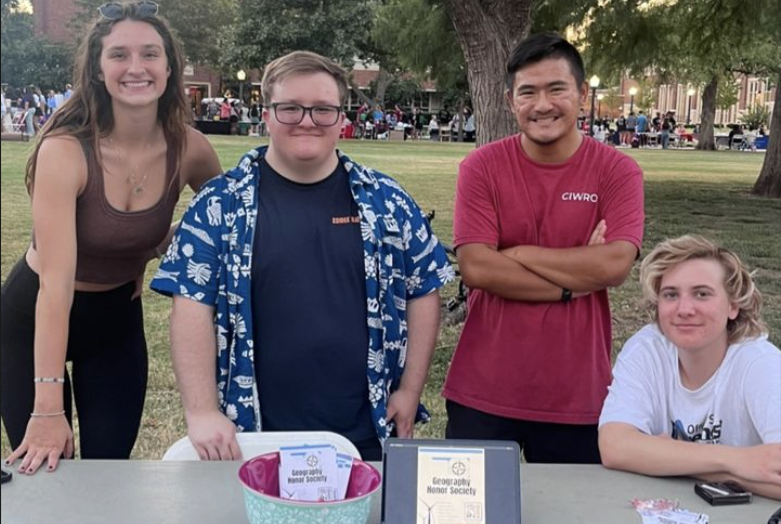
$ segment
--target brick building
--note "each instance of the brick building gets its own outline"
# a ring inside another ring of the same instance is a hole
[[[714,121],[716,125],[724,125],[740,121],[742,115],[756,105],[764,105],[772,115],[777,86],[772,83],[769,78],[750,75],[736,75],[734,80],[738,87],[737,102],[726,109],[717,108]],[[684,124],[688,121],[693,124],[699,123],[702,106],[702,88],[684,84],[662,84],[652,88],[653,106],[649,113],[654,114],[658,112],[664,114],[669,111],[674,112],[678,121]],[[609,97],[612,91],[619,102],[611,107],[606,103],[601,108],[601,114],[616,119],[620,114],[628,115],[632,106],[631,88],[637,89],[634,108],[637,112],[641,86],[635,81],[624,78],[616,89],[599,88],[596,92],[605,97]],[[590,97],[585,109],[590,112]]]

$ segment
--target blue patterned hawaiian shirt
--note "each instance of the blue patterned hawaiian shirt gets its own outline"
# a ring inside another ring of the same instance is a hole
[[[220,408],[240,431],[261,431],[260,403],[254,373],[253,317],[250,282],[257,210],[259,162],[268,148],[260,147],[245,154],[237,167],[208,182],[192,200],[151,284],[151,289],[166,295],[180,295],[215,308],[215,327],[217,343],[217,384]],[[363,243],[366,281],[367,319],[369,338],[367,373],[372,416],[378,436],[383,440],[391,434],[393,424],[386,421],[387,402],[391,393],[398,387],[405,363],[407,346],[406,301],[429,294],[451,280],[454,274],[444,251],[419,207],[397,182],[385,175],[355,163],[340,152],[336,152],[348,173],[351,192],[359,210]],[[417,421],[428,421],[429,416],[424,407],[419,405]]]

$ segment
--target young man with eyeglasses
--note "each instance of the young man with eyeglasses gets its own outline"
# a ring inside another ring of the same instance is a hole
[[[269,63],[263,77],[264,118],[271,138],[269,147],[260,147],[245,154],[237,167],[212,181],[194,198],[151,286],[155,291],[174,296],[171,329],[173,363],[184,405],[189,435],[202,459],[235,459],[240,456],[235,431],[286,430],[330,430],[350,438],[366,460],[381,459],[381,442],[393,433],[411,438],[415,422],[429,418],[419,402],[434,347],[439,321],[439,288],[453,276],[445,254],[416,203],[392,178],[357,164],[336,149],[347,85],[344,69],[315,53],[298,51]]]

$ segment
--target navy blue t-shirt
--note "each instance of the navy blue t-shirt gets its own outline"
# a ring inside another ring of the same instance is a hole
[[[279,175],[263,159],[258,194],[259,207],[253,252],[252,277],[252,301],[255,348],[254,361],[264,430],[329,430],[343,435],[355,443],[376,436],[370,413],[367,376],[368,338],[363,244],[357,206],[350,192],[347,173],[341,164],[329,177],[315,184],[295,183]]]

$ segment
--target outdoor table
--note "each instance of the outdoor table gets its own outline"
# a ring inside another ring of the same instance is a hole
[[[717,150],[721,146],[725,146],[728,150],[730,146],[729,135],[727,134],[718,133],[714,135],[714,143]]]
[[[661,133],[650,132],[645,134],[647,138],[645,146],[648,147],[653,147],[660,146],[661,138]]]
[[[687,142],[694,142],[694,137],[692,133],[688,133],[684,132],[685,133],[675,133],[670,135],[672,140],[674,137],[676,147],[684,147]]]
[[[114,461],[68,460],[62,462],[55,473],[40,471],[33,476],[14,474],[13,481],[2,485],[1,519],[3,524],[157,524],[247,524],[242,488],[236,476],[241,462]],[[694,479],[684,478],[655,478],[608,470],[599,465],[555,465],[523,464],[521,468],[522,524],[640,524],[641,519],[629,502],[633,498],[667,498],[680,501],[682,508],[709,514],[711,524],[765,524],[780,503],[758,496],[748,505],[711,507],[693,492]],[[369,524],[380,524],[380,494],[374,500]]]
[[[200,120],[196,120],[195,123],[197,129],[204,134],[210,134],[231,135],[231,126],[230,122],[226,121]]]

